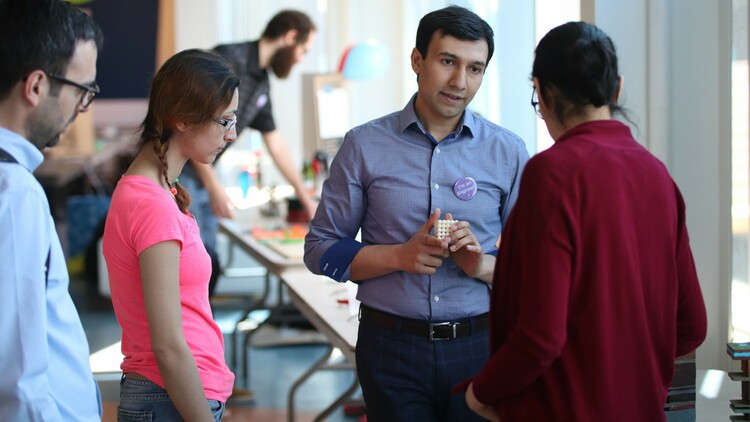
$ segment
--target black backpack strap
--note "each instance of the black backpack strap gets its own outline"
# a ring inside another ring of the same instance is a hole
[[[17,163],[17,160],[6,151],[0,147],[0,162]],[[45,266],[45,285],[48,285],[49,271],[51,251],[51,248],[49,248],[47,256]]]
[[[17,160],[7,152],[4,149],[0,148],[0,162],[17,163]]]
[[[52,248],[48,249],[48,254],[46,259],[45,268],[45,284],[47,287],[49,279],[50,263],[51,249]]]

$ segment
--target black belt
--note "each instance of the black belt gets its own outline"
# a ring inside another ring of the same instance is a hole
[[[361,305],[359,313],[359,321],[379,326],[403,333],[427,338],[431,341],[442,340],[449,340],[469,336],[473,334],[487,329],[488,325],[488,317],[486,313],[481,315],[456,321],[439,322],[435,323],[423,322],[411,319],[403,318]]]

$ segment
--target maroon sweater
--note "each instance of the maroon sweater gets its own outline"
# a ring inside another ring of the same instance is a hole
[[[663,164],[634,140],[628,127],[614,120],[587,122],[568,131],[549,149],[530,159],[523,174],[518,200],[503,233],[491,295],[491,358],[474,380],[474,393],[480,402],[494,406],[504,421],[664,421],[663,406],[673,377],[675,357],[689,353],[703,342],[707,327],[705,308],[689,244],[682,196]]]

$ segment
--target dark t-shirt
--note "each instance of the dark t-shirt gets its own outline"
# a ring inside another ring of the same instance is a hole
[[[213,49],[231,62],[240,77],[237,131],[239,133],[246,127],[265,133],[273,131],[276,127],[272,112],[272,106],[270,96],[270,82],[267,70],[259,68],[259,41],[219,45]],[[189,160],[179,177],[195,179],[200,184],[199,180]],[[227,143],[226,147],[216,158],[215,163],[233,143]]]
[[[232,63],[240,78],[241,82],[239,88],[238,129],[249,127],[265,133],[275,130],[276,126],[273,118],[270,97],[270,82],[267,70],[259,68],[259,41],[253,41],[244,43],[219,45],[213,49],[226,58]]]

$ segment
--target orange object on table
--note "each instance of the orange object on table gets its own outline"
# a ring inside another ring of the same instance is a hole
[[[258,240],[280,240],[299,241],[304,239],[308,231],[307,225],[301,224],[291,224],[285,227],[267,228],[260,226],[255,226],[251,227],[251,235]]]

